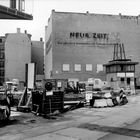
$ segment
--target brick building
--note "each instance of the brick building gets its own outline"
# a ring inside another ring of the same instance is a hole
[[[103,65],[104,64],[113,59],[113,54],[114,44],[119,43],[123,43],[125,47],[126,57],[130,58],[134,61],[140,62],[140,46],[139,48],[140,42],[140,16],[125,16],[120,14],[118,15],[93,14],[88,12],[84,13],[57,12],[53,10],[51,15],[48,21],[48,25],[45,30],[45,78],[65,78],[77,80],[86,80],[92,77],[98,78],[105,79],[105,75]],[[139,70],[140,72],[140,65],[136,65],[136,77],[140,75]]]

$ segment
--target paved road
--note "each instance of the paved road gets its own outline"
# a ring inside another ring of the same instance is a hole
[[[140,96],[138,95],[136,96],[132,96],[128,98],[129,102],[127,105],[114,107],[102,108],[92,108],[86,107],[70,111],[53,119],[50,120],[35,116],[34,115],[30,113],[28,114],[15,112],[13,117],[11,117],[11,121],[4,125],[0,125],[0,140],[56,140],[110,140],[136,140],[140,139],[140,103]]]

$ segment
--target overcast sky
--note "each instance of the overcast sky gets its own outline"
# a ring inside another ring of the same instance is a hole
[[[17,28],[21,28],[21,32],[25,32],[23,31],[25,30],[32,35],[32,40],[39,40],[41,36],[44,40],[45,32],[45,27],[48,23],[48,18],[50,17],[52,9],[55,9],[55,11],[72,12],[77,12],[84,13],[89,10],[89,13],[108,14],[113,14],[117,15],[120,13],[123,15],[132,15],[136,16],[140,14],[140,0],[25,0],[26,4],[25,11],[33,15],[33,20],[29,21],[25,20],[1,20],[0,23],[0,36],[6,35],[4,34],[7,33],[15,33]],[[0,5],[2,1],[4,1],[5,0],[0,0]]]

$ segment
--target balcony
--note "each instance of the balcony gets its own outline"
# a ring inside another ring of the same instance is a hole
[[[20,20],[33,20],[33,16],[29,14],[19,11],[15,9],[13,9],[0,5],[0,19],[13,19],[17,20],[15,19]]]

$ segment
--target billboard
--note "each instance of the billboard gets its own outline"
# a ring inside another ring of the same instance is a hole
[[[30,63],[26,64],[26,78],[27,88],[30,89],[34,89],[35,82],[35,78],[36,72],[35,63]]]

